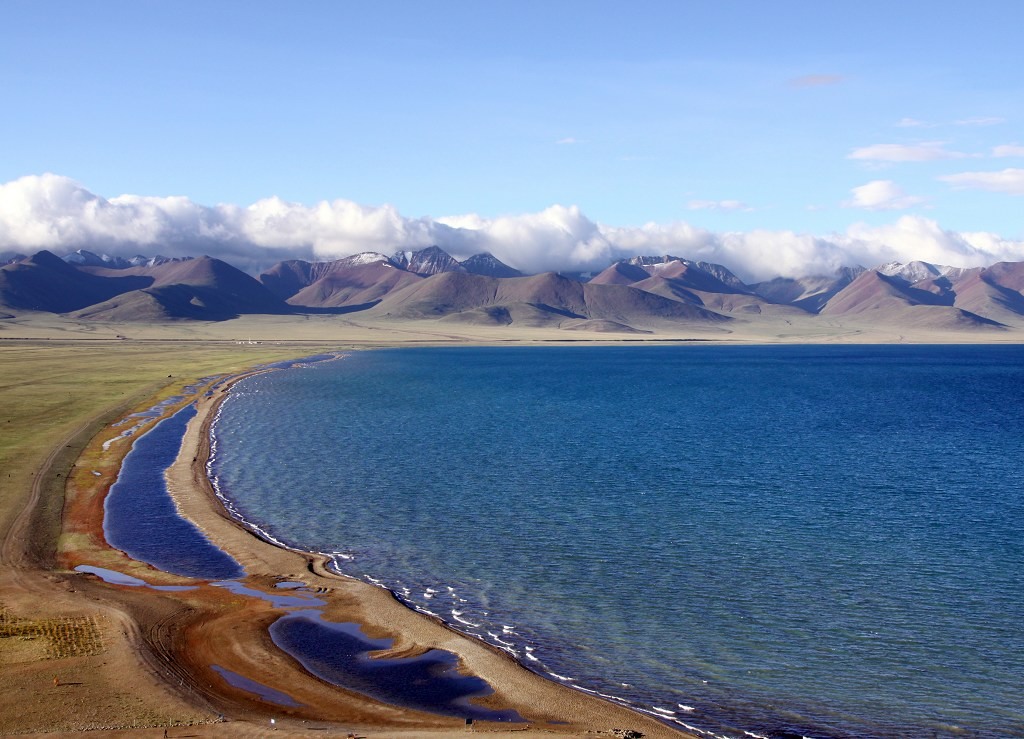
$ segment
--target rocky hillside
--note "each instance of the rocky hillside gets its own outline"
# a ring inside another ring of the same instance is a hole
[[[217,258],[114,257],[79,250],[61,258],[45,251],[0,266],[0,307],[7,316],[28,310],[64,314],[80,319],[117,321],[224,320],[243,314],[278,313],[346,313],[364,316],[367,320],[437,321],[492,325],[520,325],[623,332],[657,330],[670,326],[725,327],[732,321],[786,323],[811,320],[948,331],[995,331],[1024,328],[1024,262],[1000,263],[984,268],[956,268],[923,262],[891,263],[869,269],[848,267],[831,274],[746,284],[723,265],[671,256],[640,256],[616,262],[589,279],[552,273],[524,275],[489,254],[478,254],[460,262],[436,246],[389,256],[371,251],[324,263],[293,260],[278,263],[255,279]]]

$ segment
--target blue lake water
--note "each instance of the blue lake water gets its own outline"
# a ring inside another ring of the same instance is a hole
[[[171,573],[192,577],[213,579],[238,577],[245,573],[236,561],[211,543],[194,524],[180,517],[172,499],[167,492],[164,471],[172,464],[180,449],[185,427],[197,412],[191,404],[165,419],[137,440],[125,458],[118,476],[104,502],[104,534],[108,543],[134,558]]]
[[[354,353],[339,361],[259,375],[236,384],[216,424],[215,482],[240,515],[282,542],[335,554],[339,570],[388,586],[408,603],[513,652],[528,666],[689,726],[720,735],[893,736],[1024,736],[1024,347],[750,347],[662,346],[411,349]]]

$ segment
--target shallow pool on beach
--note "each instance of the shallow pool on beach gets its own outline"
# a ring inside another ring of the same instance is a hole
[[[618,698],[675,722],[722,735],[891,736],[1024,736],[1024,602],[1024,346],[767,347],[662,346],[410,349],[354,353],[342,360],[256,376],[236,384],[215,425],[214,479],[241,516],[283,543],[333,553],[339,570],[388,586],[406,601],[517,655],[526,665],[577,686]]]
[[[137,439],[123,461],[118,477],[104,501],[104,536],[110,545],[125,552],[130,556],[165,571],[184,576],[207,579],[221,579],[239,577],[245,572],[234,559],[210,542],[193,523],[182,518],[167,490],[164,472],[177,458],[186,426],[197,413],[193,405],[187,405],[172,415],[160,421],[149,431]]]

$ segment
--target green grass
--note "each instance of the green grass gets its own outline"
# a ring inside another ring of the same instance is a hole
[[[0,540],[28,500],[35,475],[57,445],[62,445],[75,430],[85,425],[90,427],[56,457],[45,481],[39,514],[58,525],[64,477],[89,437],[121,411],[141,406],[151,399],[173,394],[190,381],[208,375],[236,372],[261,363],[316,353],[320,348],[314,346],[209,344],[169,342],[20,342],[0,343]]]

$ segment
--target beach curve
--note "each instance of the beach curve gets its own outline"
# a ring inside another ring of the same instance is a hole
[[[389,591],[329,571],[326,556],[278,547],[255,534],[230,515],[214,490],[207,473],[211,425],[232,384],[263,369],[257,368],[218,382],[213,393],[198,391],[193,399],[198,413],[188,426],[176,459],[166,474],[169,491],[183,516],[198,526],[210,540],[241,563],[248,573],[246,583],[268,591],[280,581],[299,582],[328,602],[323,613],[332,621],[358,623],[369,636],[394,638],[390,654],[410,655],[437,648],[456,654],[463,669],[487,682],[496,691],[479,702],[484,706],[516,709],[530,723],[514,725],[517,735],[531,727],[542,735],[591,735],[625,727],[648,736],[681,736],[682,732],[632,710],[552,682],[526,669],[503,651],[450,629],[444,623],[403,606]],[[164,615],[156,638],[147,638],[155,658],[191,699],[238,720],[263,723],[274,717],[277,730],[318,720],[375,731],[448,734],[460,721],[390,706],[328,684],[312,676],[274,645],[267,629],[282,614],[259,599],[234,597],[218,588],[201,588],[201,593],[176,596],[160,593],[160,599],[188,600],[186,608]],[[254,697],[253,693],[227,683],[215,666],[290,696],[300,707],[285,710]],[[508,731],[514,727],[480,723],[475,730]]]

